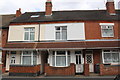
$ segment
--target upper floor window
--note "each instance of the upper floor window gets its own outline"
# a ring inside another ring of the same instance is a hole
[[[24,36],[24,40],[34,40],[35,36],[35,28],[24,28],[24,32],[25,32]]]
[[[113,29],[114,23],[100,23],[101,27],[101,33],[102,37],[114,37],[114,30]]]
[[[67,26],[58,26],[54,29],[56,29],[56,35],[55,33],[56,37],[56,40],[67,40]]]

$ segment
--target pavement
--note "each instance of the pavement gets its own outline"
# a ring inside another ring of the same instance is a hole
[[[2,80],[114,80],[115,76],[104,76],[94,75],[86,76],[82,75],[70,76],[46,76],[42,75],[34,77],[25,76],[27,77],[23,76],[11,76],[7,75],[10,73],[4,73],[6,74],[2,74]]]

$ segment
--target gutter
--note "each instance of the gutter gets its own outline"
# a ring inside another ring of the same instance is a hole
[[[15,51],[25,51],[38,50],[45,51],[48,50],[46,51],[51,50],[74,50],[72,49],[76,50],[87,49],[109,49],[116,48],[120,48],[120,47],[93,47],[91,48],[15,48],[17,49],[9,48],[3,48],[2,50]]]

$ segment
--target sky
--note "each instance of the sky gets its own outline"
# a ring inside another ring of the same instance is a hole
[[[15,14],[17,9],[21,8],[22,13],[27,12],[34,12],[45,11],[45,4],[46,0],[0,0],[0,14]],[[105,4],[107,0],[52,0],[53,7],[53,11],[68,10],[95,10],[102,9],[106,9],[105,6]],[[120,0],[114,0],[116,10],[117,8],[118,10],[118,4],[120,1]]]

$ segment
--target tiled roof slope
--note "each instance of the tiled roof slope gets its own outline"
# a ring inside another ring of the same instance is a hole
[[[22,15],[19,17],[13,20],[11,23],[19,23],[23,22],[21,23],[26,22],[46,22],[50,21],[48,22],[53,21],[76,21],[83,20],[81,21],[90,20],[100,21],[103,20],[101,21],[106,20],[111,20],[109,21],[114,20],[120,20],[120,16],[117,15],[120,14],[120,10],[116,10],[116,15],[111,15],[105,10],[76,10],[74,11],[53,11],[51,16],[45,16],[45,12],[27,12]],[[41,15],[38,17],[31,18],[32,15]]]

